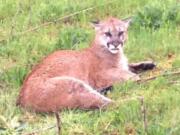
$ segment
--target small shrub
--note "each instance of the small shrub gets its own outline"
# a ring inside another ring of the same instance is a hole
[[[56,49],[75,49],[79,47],[79,46],[83,44],[87,44],[88,40],[89,42],[90,33],[81,28],[67,27],[69,28],[65,28],[61,29],[59,36],[59,38],[56,44]]]
[[[3,71],[2,75],[1,73],[1,77],[0,79],[5,82],[8,83],[12,84],[16,86],[20,86],[22,84],[25,77],[28,71],[26,68],[20,67],[14,67],[6,71]]]
[[[157,29],[164,25],[165,24],[169,23],[169,22],[177,24],[180,23],[180,5],[173,5],[165,8],[164,6],[164,9],[162,5],[162,7],[154,5],[147,5],[149,6],[145,6],[142,10],[139,10],[135,16],[133,18],[133,24],[136,28],[143,27],[155,29]]]
[[[180,24],[180,4],[178,5],[173,6],[167,10],[165,21],[172,22],[177,23],[175,24]]]
[[[156,29],[160,27],[162,25],[163,19],[162,21],[163,15],[163,10],[159,8],[151,6],[148,6],[144,7],[144,9],[140,11],[139,10],[137,14],[133,19],[134,23],[136,26],[140,26],[152,28]]]

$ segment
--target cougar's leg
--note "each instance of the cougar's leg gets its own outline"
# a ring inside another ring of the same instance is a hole
[[[141,73],[141,72],[154,69],[156,66],[154,62],[152,61],[141,61],[143,62],[134,63],[130,63],[129,66],[130,71],[136,73]]]

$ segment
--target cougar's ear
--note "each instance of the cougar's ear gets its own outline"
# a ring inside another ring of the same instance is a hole
[[[100,21],[98,20],[94,21],[91,21],[91,25],[95,30],[99,30],[101,25],[100,26]]]
[[[132,17],[127,17],[129,18],[126,18],[122,20],[124,23],[126,28],[128,28],[132,21]]]

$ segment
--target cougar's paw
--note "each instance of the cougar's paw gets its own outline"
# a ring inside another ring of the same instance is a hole
[[[131,71],[135,73],[139,73],[145,71],[154,69],[156,66],[156,64],[152,61],[142,61],[144,62],[133,63],[129,64],[129,67]]]
[[[140,68],[142,68],[142,70],[151,70],[155,68],[156,66],[156,64],[152,61],[145,61],[145,62],[140,64]]]

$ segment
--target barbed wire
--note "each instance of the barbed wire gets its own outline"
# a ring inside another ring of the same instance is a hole
[[[0,42],[4,41],[8,39],[13,36],[14,37],[16,37],[24,35],[30,32],[35,31],[43,27],[49,26],[49,25],[58,23],[59,22],[72,17],[78,15],[82,13],[86,13],[91,10],[95,9],[99,7],[105,6],[113,3],[119,0],[112,0],[110,1],[109,1],[105,3],[94,6],[89,7],[81,10],[76,11],[67,15],[60,17],[51,21],[46,22],[39,24],[39,25],[32,28],[28,29],[24,31],[22,31],[16,34],[14,34],[9,37],[5,39],[1,39]],[[14,25],[13,28],[14,30]],[[18,9],[19,11],[19,8]]]

